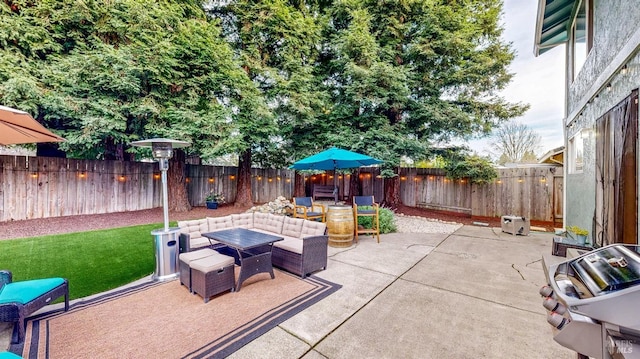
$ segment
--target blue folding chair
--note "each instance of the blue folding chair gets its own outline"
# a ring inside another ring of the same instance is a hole
[[[315,220],[320,219],[320,221],[324,223],[326,219],[326,214],[323,205],[318,205],[313,203],[312,197],[293,197],[294,207],[294,217],[299,218],[310,220]]]

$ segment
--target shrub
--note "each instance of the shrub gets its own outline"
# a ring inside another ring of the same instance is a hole
[[[390,209],[381,207],[379,213],[379,217],[380,233],[383,234],[395,232],[397,229],[394,212]],[[372,217],[358,217],[358,224],[366,228],[372,228]],[[370,209],[371,207],[364,206],[360,207],[357,208]]]
[[[496,170],[488,159],[478,156],[471,156],[461,160],[449,160],[445,166],[445,170],[448,178],[455,180],[467,178],[473,183],[480,184],[485,184],[490,183],[498,177],[498,174]]]

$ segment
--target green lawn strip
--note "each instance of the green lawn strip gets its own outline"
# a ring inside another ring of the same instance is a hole
[[[127,284],[150,274],[154,271],[155,265],[153,238],[150,234],[152,230],[162,228],[162,224],[145,225],[54,235],[0,241],[0,269],[12,270],[14,281],[51,277],[63,277],[69,280],[70,299],[80,298],[99,293]]]

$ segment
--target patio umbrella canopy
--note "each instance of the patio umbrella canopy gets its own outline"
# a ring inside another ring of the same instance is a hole
[[[366,155],[334,147],[298,161],[289,167],[290,169],[303,170],[332,170],[354,168],[382,163],[382,161]],[[334,197],[336,203],[337,201],[337,185],[336,180],[337,176],[334,176]]]
[[[0,106],[0,145],[21,144],[43,142],[60,142],[65,140],[61,137],[56,135],[47,129],[33,118],[29,113],[8,107],[4,106]]]

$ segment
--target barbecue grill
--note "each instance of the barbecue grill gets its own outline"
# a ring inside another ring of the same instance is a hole
[[[577,257],[555,264],[547,265],[548,258],[543,257],[543,265],[548,284],[540,289],[540,293],[543,297],[543,305],[548,311],[547,321],[554,327],[554,341],[580,354],[595,358],[640,358],[640,311],[638,307],[640,300],[640,246],[632,245],[614,244],[581,254]]]

